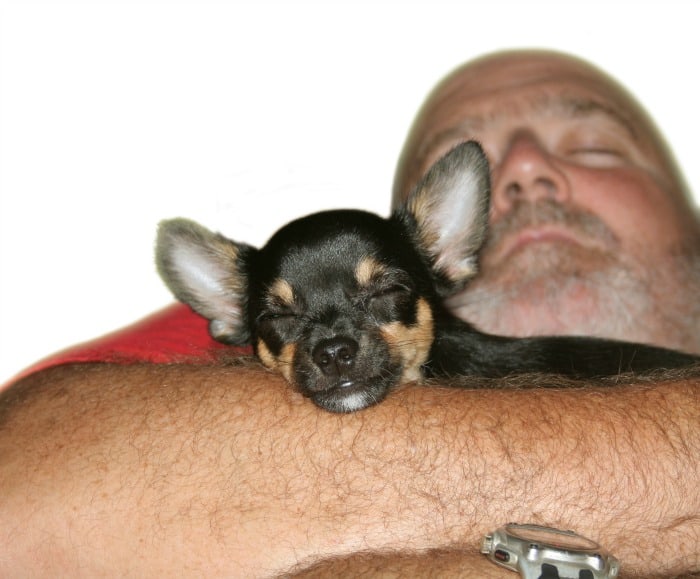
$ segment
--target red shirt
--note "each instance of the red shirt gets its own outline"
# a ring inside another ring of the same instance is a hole
[[[103,362],[123,364],[149,362],[158,364],[175,363],[203,364],[215,361],[222,352],[233,353],[251,353],[251,348],[231,347],[215,341],[208,333],[208,321],[191,311],[189,307],[178,303],[165,308],[131,325],[102,337],[67,349],[46,358],[22,372],[16,379],[47,368],[64,364],[75,363]]]

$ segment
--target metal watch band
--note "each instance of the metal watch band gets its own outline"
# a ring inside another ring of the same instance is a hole
[[[494,563],[520,573],[524,579],[614,579],[619,571],[619,561],[593,541],[573,532],[535,525],[507,524],[484,537],[481,551]]]

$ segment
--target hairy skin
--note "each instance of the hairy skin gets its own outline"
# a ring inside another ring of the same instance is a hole
[[[297,572],[314,565],[342,565],[352,553],[371,551],[370,563],[390,575],[395,560],[386,551],[410,553],[403,563],[433,566],[426,549],[459,549],[466,554],[454,563],[466,577],[484,564],[477,554],[482,535],[504,521],[524,521],[571,528],[613,548],[627,576],[673,575],[700,570],[700,495],[697,457],[700,453],[700,379],[675,375],[663,382],[575,389],[454,390],[407,386],[376,407],[349,416],[324,413],[292,391],[282,379],[254,366],[113,366],[105,364],[55,368],[31,376],[2,395],[0,409],[0,576],[233,576],[262,577]]]

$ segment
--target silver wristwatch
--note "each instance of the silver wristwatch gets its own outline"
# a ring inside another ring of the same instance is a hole
[[[602,549],[597,543],[571,531],[564,531],[537,525],[508,524],[485,536],[483,540],[481,551],[493,562],[520,573],[521,577],[527,579],[608,579],[617,577],[620,565],[617,559]]]

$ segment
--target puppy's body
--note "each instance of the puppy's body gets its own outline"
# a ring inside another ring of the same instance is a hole
[[[508,338],[484,334],[452,315],[443,304],[444,296],[462,287],[476,272],[477,255],[487,232],[489,193],[488,166],[480,148],[474,143],[464,143],[437,162],[403,205],[387,219],[358,210],[327,211],[310,215],[286,224],[260,249],[231,241],[187,220],[174,220],[162,223],[157,244],[157,261],[160,273],[175,295],[209,320],[211,335],[224,342],[238,344],[251,343],[264,365],[276,370],[320,406],[334,412],[351,412],[381,401],[397,383],[428,377],[475,375],[494,378],[522,372],[544,372],[584,378],[683,366],[696,362],[690,355],[642,345],[589,338],[567,337]]]

